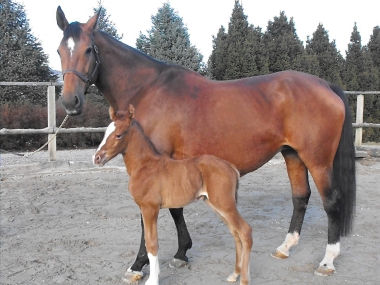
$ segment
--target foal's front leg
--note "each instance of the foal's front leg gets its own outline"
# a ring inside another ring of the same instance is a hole
[[[159,210],[159,206],[155,207],[156,206],[142,206],[141,209],[143,219],[145,228],[145,243],[150,265],[150,275],[145,285],[159,285],[159,275],[160,273],[158,257],[158,241],[157,226],[157,222]]]

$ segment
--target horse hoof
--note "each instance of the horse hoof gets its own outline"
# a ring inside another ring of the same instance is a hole
[[[228,276],[227,281],[230,282],[236,282],[239,276],[239,274],[233,273],[232,273]]]
[[[289,256],[282,253],[280,251],[276,250],[275,252],[271,254],[272,257],[278,259],[287,259]]]
[[[170,260],[169,265],[172,268],[178,268],[186,266],[189,263],[180,259],[172,258],[174,259]]]
[[[319,267],[314,273],[315,275],[320,276],[330,276],[334,274],[335,273],[335,269],[330,268],[324,265],[325,266],[319,266]]]
[[[123,282],[127,284],[139,284],[139,282],[144,276],[143,272],[141,271],[133,271],[129,268],[126,272],[124,277],[122,279]]]

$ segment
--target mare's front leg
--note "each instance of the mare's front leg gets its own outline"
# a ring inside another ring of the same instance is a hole
[[[178,250],[173,259],[170,261],[169,266],[178,268],[187,265],[188,261],[188,257],[186,255],[187,250],[192,247],[192,241],[188,231],[186,225],[183,214],[183,208],[171,208],[169,209],[176,226],[178,237]]]
[[[291,247],[292,247],[298,244],[300,234],[311,192],[308,180],[308,171],[305,165],[294,150],[281,151],[285,159],[287,168],[288,176],[291,184],[293,205],[293,213],[288,232],[284,241],[276,250],[272,255],[273,258],[284,259],[289,257]]]
[[[144,224],[142,214],[141,216],[141,225],[142,231],[140,247],[135,261],[133,265],[129,268],[127,270],[123,279],[124,282],[128,284],[134,284],[144,277],[144,273],[143,275],[142,269],[145,265],[149,264],[149,261],[146,249],[145,243],[145,239]]]

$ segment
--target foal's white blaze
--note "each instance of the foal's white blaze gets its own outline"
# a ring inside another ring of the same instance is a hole
[[[115,123],[113,122],[111,122],[107,128],[105,132],[104,138],[103,139],[96,151],[94,155],[93,156],[93,163],[95,163],[95,156],[96,152],[98,152],[106,142],[107,138],[109,137],[111,133],[115,131],[116,127],[115,128]]]
[[[330,269],[335,270],[335,268],[333,264],[334,259],[340,254],[340,242],[339,242],[335,244],[328,244],[326,248],[326,251],[325,256],[321,262],[320,265],[322,267],[326,267]]]
[[[288,233],[286,236],[285,240],[277,249],[277,250],[287,256],[289,256],[290,252],[290,248],[298,244],[299,240],[299,233],[295,232],[293,233]]]
[[[149,278],[145,284],[148,285],[158,285],[159,283],[159,277],[158,277],[160,273],[158,258],[158,256],[154,256],[150,253],[148,251],[148,255],[150,267],[150,274]]]

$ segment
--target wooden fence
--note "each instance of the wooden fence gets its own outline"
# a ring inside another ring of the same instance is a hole
[[[48,116],[48,127],[41,129],[0,129],[0,135],[34,134],[48,134],[48,141],[52,138],[57,131],[56,121],[55,86],[63,86],[63,82],[0,82],[0,86],[47,86]],[[364,100],[364,96],[372,94],[379,95],[380,91],[346,91],[346,95],[357,95],[356,123],[353,123],[353,127],[356,128],[355,137],[355,146],[360,146],[362,143],[362,128],[367,127],[380,128],[380,124],[364,123],[363,120]],[[58,133],[78,133],[101,132],[105,131],[107,127],[91,128],[79,127],[81,128],[61,128]],[[54,137],[48,145],[48,157],[49,161],[56,161],[56,138]]]

